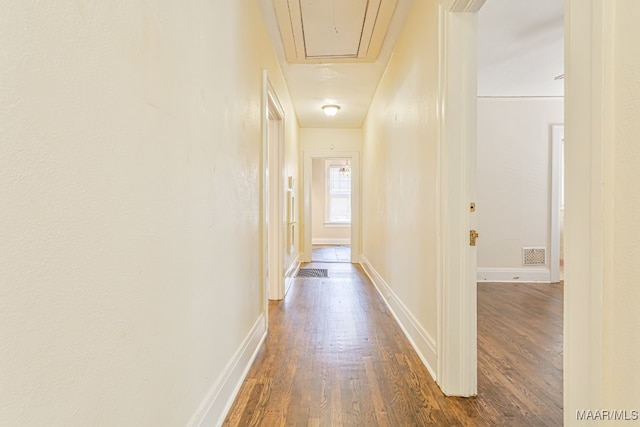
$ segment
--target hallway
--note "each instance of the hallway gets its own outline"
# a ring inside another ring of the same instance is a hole
[[[361,268],[350,264],[309,263],[305,267],[329,269],[329,278],[298,278],[284,301],[270,303],[269,334],[242,386],[224,424],[228,426],[486,426],[492,425],[549,426],[562,425],[562,288],[558,286],[480,284],[479,289],[479,398],[445,398]],[[511,305],[506,317],[501,312],[500,305]]]

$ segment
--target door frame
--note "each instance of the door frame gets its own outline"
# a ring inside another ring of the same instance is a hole
[[[602,181],[612,182],[613,169],[608,162],[612,156],[613,145],[605,142],[614,140],[615,126],[612,119],[615,105],[610,83],[614,74],[614,3],[600,0],[565,0],[565,179],[566,196],[565,207],[565,271],[563,372],[564,380],[563,401],[565,425],[578,425],[575,416],[576,410],[602,407],[602,383],[603,301],[605,273],[612,263],[606,245],[614,219],[611,200],[613,190],[603,187]],[[442,327],[448,318],[447,312],[454,316],[466,304],[471,302],[467,294],[459,303],[446,298],[448,285],[446,268],[442,267],[439,273],[439,295],[438,358],[438,381],[446,394],[449,388],[441,366],[443,355],[447,360],[460,356],[459,360],[451,362],[448,369],[458,364],[470,372],[472,357],[448,347],[442,340],[443,329],[450,334],[449,339],[459,340],[469,345],[474,334],[469,323],[461,330]],[[455,19],[455,5],[474,2],[472,0],[440,0],[445,15]],[[452,104],[446,96],[441,98],[441,108],[448,107],[442,111],[463,111],[459,100]],[[449,35],[454,30],[450,27],[442,30],[445,36],[441,38],[441,50],[450,51],[445,46],[452,44]],[[439,265],[446,266],[446,237],[440,239]],[[477,34],[465,38],[475,47],[477,43]],[[438,227],[443,236],[449,231],[446,227]],[[441,145],[447,146],[446,138],[441,134]],[[446,206],[441,206],[440,215],[447,212]],[[443,128],[450,119],[442,118]],[[474,27],[472,22],[462,26]],[[445,204],[447,196],[443,194],[442,199]],[[466,99],[474,105],[476,100]],[[461,82],[454,78],[451,82]],[[439,168],[446,168],[446,163]]]
[[[304,262],[311,262],[312,256],[312,205],[311,201],[312,193],[312,160],[315,158],[343,158],[351,160],[352,179],[351,204],[351,209],[352,217],[350,234],[351,244],[351,263],[359,263],[361,247],[360,236],[360,155],[359,151],[309,151],[305,150],[303,153],[303,256],[302,258]]]
[[[606,337],[603,333],[603,301],[613,262],[610,239],[615,221],[613,195],[615,191],[612,160],[615,147],[615,100],[613,91],[615,78],[615,2],[605,2],[601,0],[566,0],[565,9],[565,255],[563,376],[564,380],[563,401],[565,426],[579,425],[575,415],[577,410],[602,407],[603,381],[603,343]]]
[[[270,81],[266,70],[263,70],[263,93],[262,160],[262,254],[262,288],[265,317],[266,319],[268,314],[268,300],[273,299],[283,299],[285,291],[284,270],[282,266],[284,259],[284,189],[284,133],[285,117],[284,110]],[[278,125],[277,133],[275,165],[270,165],[270,153],[274,149],[270,134],[270,125],[271,121],[276,121]],[[277,208],[275,218],[271,218],[270,210],[275,201]],[[277,194],[271,194],[270,188],[273,184],[276,179]],[[273,274],[274,269],[278,274]]]
[[[550,264],[550,283],[558,283],[560,279],[560,217],[562,188],[563,184],[562,173],[562,166],[563,161],[562,148],[564,136],[564,124],[551,125],[551,198],[550,227],[551,231],[549,260]]]

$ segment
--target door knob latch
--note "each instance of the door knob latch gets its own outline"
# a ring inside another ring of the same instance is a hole
[[[470,246],[476,246],[476,240],[479,236],[478,232],[475,230],[470,230]]]

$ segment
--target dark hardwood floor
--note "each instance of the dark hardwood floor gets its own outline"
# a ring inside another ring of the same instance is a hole
[[[312,262],[343,262],[350,263],[351,250],[349,245],[312,245]]]
[[[316,264],[307,266],[329,269],[329,278],[298,278],[284,301],[270,303],[270,330],[265,344],[259,353],[225,421],[224,426],[390,426],[562,426],[562,287],[558,285],[510,285],[480,284],[478,288],[478,398],[449,398],[442,394],[375,290],[360,268],[349,264]]]
[[[563,422],[562,390],[563,348],[563,286],[559,284],[501,284],[479,283],[478,288],[478,400],[484,400],[496,413],[501,425],[518,426],[561,426]]]

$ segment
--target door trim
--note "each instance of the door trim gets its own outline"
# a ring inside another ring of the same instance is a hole
[[[599,0],[566,0],[565,7],[565,169],[566,174],[565,227],[564,346],[564,403],[565,425],[577,425],[575,411],[602,407],[603,350],[603,296],[613,263],[610,241],[611,229],[615,222],[612,197],[614,191],[613,166],[610,164],[615,146],[615,124],[613,120],[615,113],[614,84],[614,36],[616,3]]]
[[[560,219],[562,184],[562,142],[564,138],[564,124],[551,125],[551,198],[550,227],[551,231],[549,260],[550,264],[550,283],[558,283],[560,279]]]
[[[283,166],[284,162],[284,131],[285,117],[284,110],[269,79],[267,71],[263,69],[262,138],[262,202],[261,206],[262,226],[262,289],[265,319],[268,323],[268,300],[273,299],[283,299],[285,290],[284,271],[282,267],[284,257],[284,228],[282,219],[284,210],[282,206],[284,198],[283,192],[284,182]],[[269,157],[271,141],[270,142],[269,127],[273,116],[278,123],[277,149],[277,160],[275,176],[269,167]],[[278,214],[274,222],[269,215],[269,205],[274,202],[278,205]],[[274,195],[270,194],[269,188],[271,179],[278,179],[278,194]],[[271,264],[276,266],[275,270],[279,273],[274,277],[269,268],[270,259],[275,256],[275,261]],[[273,238],[277,239],[275,255],[271,253],[269,242]]]

